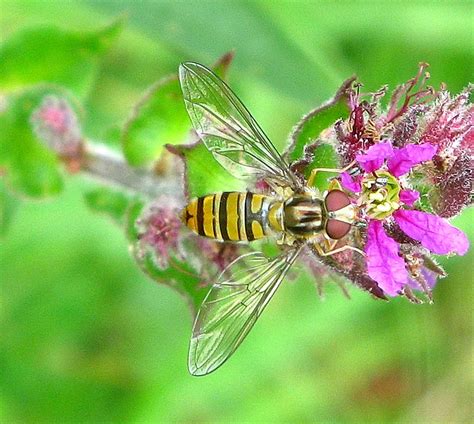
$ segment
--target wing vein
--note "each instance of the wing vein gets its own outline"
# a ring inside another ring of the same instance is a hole
[[[199,311],[194,324],[189,356],[189,363],[190,371],[196,375],[203,375],[213,371],[229,358],[249,332],[278,288],[287,272],[301,251],[301,247],[296,247],[277,257],[269,259],[258,253],[243,255],[231,264],[221,275],[206,297]]]
[[[296,186],[301,185],[281,156],[245,106],[225,83],[211,71],[201,65],[188,62],[180,66],[180,80],[187,110],[193,125],[206,146],[211,151],[218,162],[226,168],[230,173],[239,178],[262,178],[280,185],[289,185]]]

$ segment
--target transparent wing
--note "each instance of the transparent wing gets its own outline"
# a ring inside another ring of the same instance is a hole
[[[269,259],[260,253],[254,252],[241,256],[228,266],[219,277],[218,281],[211,289],[203,302],[195,319],[190,346],[188,365],[190,373],[194,375],[204,375],[213,371],[225,362],[234,352],[251,329],[269,301],[300,252],[300,248],[295,248],[277,257]]]
[[[209,69],[197,63],[187,62],[180,65],[179,72],[180,82],[187,110],[195,130],[215,159],[235,177],[244,179],[253,178],[264,178],[275,182],[281,185],[297,185],[298,181],[276,149],[244,105],[225,83]]]

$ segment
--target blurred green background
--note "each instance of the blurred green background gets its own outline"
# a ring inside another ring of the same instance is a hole
[[[63,194],[49,201],[24,202],[7,234],[0,242],[0,276],[1,282],[0,421],[5,422],[375,422],[473,422],[473,385],[473,253],[445,261],[449,277],[441,281],[434,292],[435,305],[413,305],[402,299],[381,302],[352,287],[350,301],[335,287],[329,285],[325,300],[318,299],[313,284],[284,284],[258,324],[232,359],[214,374],[203,378],[190,377],[185,366],[192,318],[184,301],[168,287],[157,285],[142,275],[128,255],[126,237],[107,219],[88,210],[82,198],[83,187],[92,184],[79,177],[69,178]],[[452,92],[458,92],[473,78],[473,2],[408,2],[156,1],[75,1],[0,1],[0,39],[32,25],[55,24],[68,30],[95,30],[123,14],[127,19],[124,30],[102,63],[85,96],[87,134],[99,138],[108,127],[124,121],[130,109],[150,83],[176,70],[180,61],[193,60],[211,65],[224,52],[235,49],[236,55],[230,74],[230,82],[279,147],[300,116],[330,96],[345,78],[355,73],[370,91],[387,82],[392,87],[416,74],[418,61],[430,62],[433,86],[445,81]],[[472,209],[454,221],[472,237]]]

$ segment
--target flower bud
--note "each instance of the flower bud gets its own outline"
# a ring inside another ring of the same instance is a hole
[[[159,268],[164,269],[168,267],[171,255],[179,259],[183,259],[184,255],[181,243],[181,239],[180,230],[182,226],[179,216],[179,212],[178,208],[174,207],[173,202],[168,201],[162,197],[148,207],[136,223],[139,230],[139,245],[140,249],[143,253],[150,249],[154,254],[155,261]]]
[[[81,130],[76,113],[67,100],[53,95],[48,95],[43,100],[39,106],[33,113],[31,117],[31,124],[36,135],[46,146],[57,153],[60,157],[67,158],[78,158],[81,156],[83,140]]]

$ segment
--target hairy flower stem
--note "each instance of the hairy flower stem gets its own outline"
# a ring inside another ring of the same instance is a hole
[[[81,169],[91,177],[96,180],[100,180],[106,184],[118,186],[151,199],[155,199],[162,195],[168,195],[184,203],[184,199],[179,179],[156,175],[152,169],[144,168],[134,168],[130,166],[122,156],[103,145],[87,142],[85,148]]]

